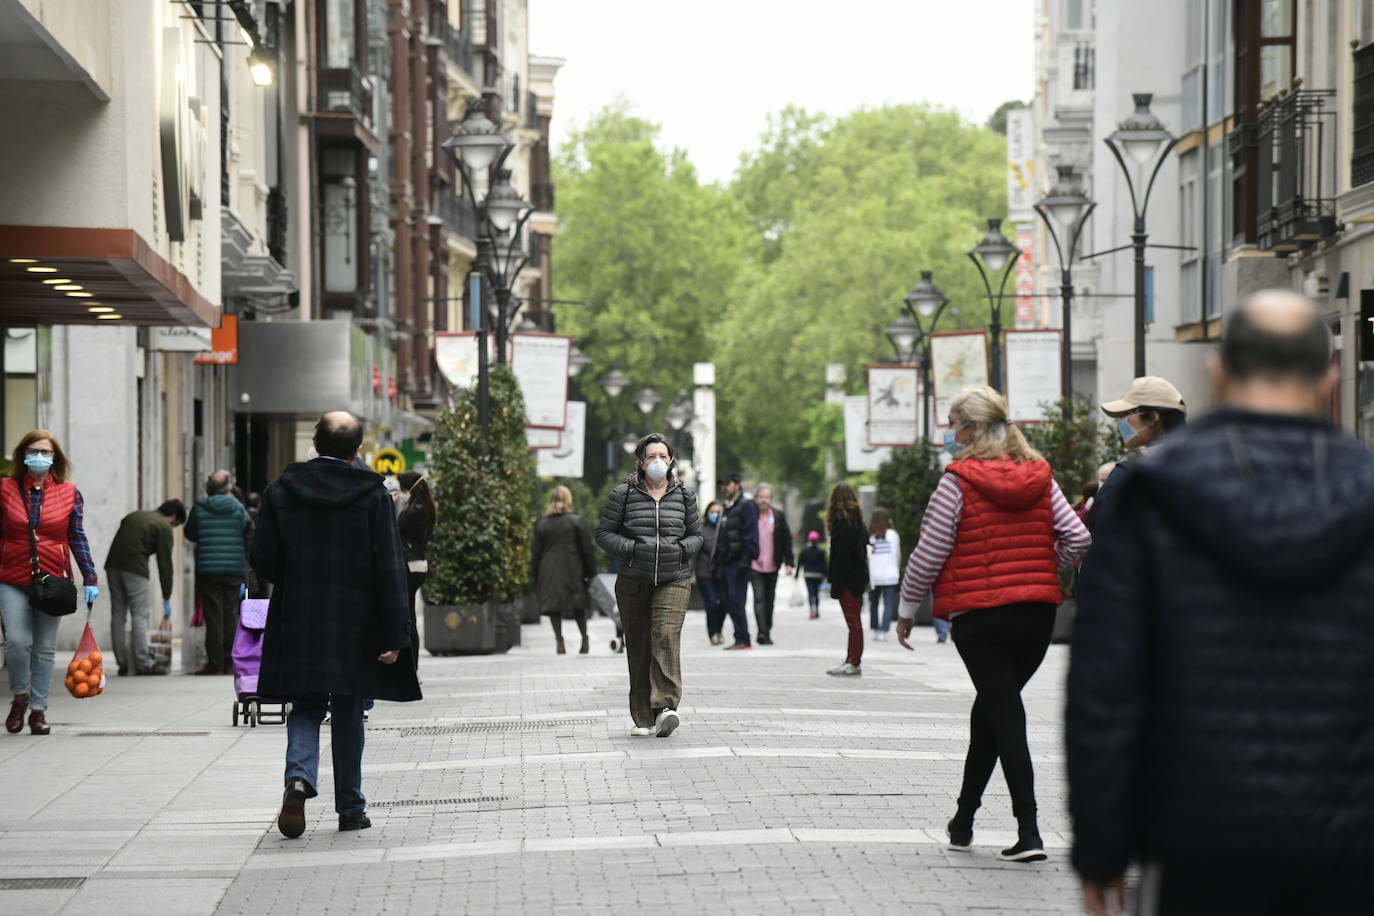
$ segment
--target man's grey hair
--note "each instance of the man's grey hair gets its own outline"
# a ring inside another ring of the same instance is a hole
[[[775,488],[770,484],[766,482],[760,482],[755,489],[755,497],[757,498],[760,493],[765,490],[769,491],[771,495],[776,495]]]
[[[205,487],[208,495],[217,495],[227,493],[232,489],[233,481],[231,473],[226,470],[217,470],[208,476]]]

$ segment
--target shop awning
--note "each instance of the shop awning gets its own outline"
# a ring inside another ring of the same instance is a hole
[[[91,324],[218,327],[222,310],[194,288],[192,282],[131,229],[12,226],[0,226],[0,324]],[[45,282],[61,279],[69,283]]]

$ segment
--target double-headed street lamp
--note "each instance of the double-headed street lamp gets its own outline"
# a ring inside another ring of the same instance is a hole
[[[906,364],[915,359],[919,349],[921,381],[923,392],[923,415],[922,434],[928,441],[932,427],[931,354],[930,339],[941,316],[950,301],[934,283],[932,271],[922,270],[920,282],[903,298],[904,310],[885,331],[896,351],[898,359]]]
[[[992,388],[1004,392],[1005,368],[1002,352],[1002,335],[1001,312],[1007,282],[1013,272],[1020,251],[1000,230],[1002,219],[989,218],[987,232],[979,243],[966,254],[976,265],[983,281],[991,309],[989,329],[991,338],[993,379]],[[990,275],[1001,274],[997,294],[993,294]]]
[[[631,380],[615,365],[601,378],[600,384],[611,403],[612,423],[612,434],[607,443],[607,461],[608,471],[613,471],[615,466],[614,451],[616,439],[620,436],[620,447],[628,454],[633,454],[639,439],[634,433],[620,430],[620,412],[617,406],[619,399],[631,386]],[[646,384],[634,395],[634,403],[641,413],[647,416],[655,410],[661,402],[661,398],[653,387]]]
[[[1035,210],[1045,224],[1059,260],[1061,275],[1062,332],[1061,347],[1061,384],[1063,396],[1063,411],[1065,419],[1072,418],[1072,308],[1073,292],[1072,267],[1083,228],[1096,204],[1086,196],[1072,166],[1061,165],[1057,167],[1058,179],[1047,195],[1034,205]]]
[[[1150,110],[1152,93],[1134,93],[1135,111],[1120,123],[1118,130],[1104,140],[1118,162],[1125,177],[1133,209],[1132,246],[1134,250],[1134,373],[1137,378],[1146,375],[1145,327],[1146,323],[1145,280],[1145,250],[1147,246],[1146,212],[1153,187],[1168,154],[1178,142]]]
[[[529,262],[529,256],[520,240],[525,225],[534,211],[534,206],[524,199],[511,183],[511,170],[501,167],[514,147],[497,124],[487,117],[485,98],[470,100],[466,115],[453,134],[442,145],[450,154],[463,179],[464,192],[478,213],[478,267],[492,282],[498,305],[496,332],[497,342],[496,357],[498,365],[506,363],[507,323],[513,287],[519,274]],[[475,198],[474,175],[486,173],[494,166],[497,172],[481,202]],[[483,307],[480,312],[479,341],[488,319]]]

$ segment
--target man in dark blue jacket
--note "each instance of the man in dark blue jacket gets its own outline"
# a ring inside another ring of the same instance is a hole
[[[752,649],[746,607],[749,579],[753,561],[759,557],[758,523],[759,513],[758,506],[743,493],[740,475],[733,473],[719,481],[724,498],[725,513],[717,538],[715,557],[724,587],[725,606],[731,618],[734,631],[734,641],[726,650],[739,650]]]
[[[1067,737],[1074,866],[1082,878],[1088,911],[1103,915],[1125,905],[1122,877],[1132,861],[1142,866],[1139,913],[1286,914],[1368,912],[1367,874],[1374,850],[1374,455],[1326,421],[1337,374],[1331,365],[1331,337],[1312,302],[1290,291],[1257,292],[1229,317],[1212,375],[1217,411],[1172,436],[1156,451],[1127,467],[1095,530],[1093,551],[1080,580],[1068,694]]]

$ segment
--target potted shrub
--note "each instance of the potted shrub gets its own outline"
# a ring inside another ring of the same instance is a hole
[[[534,461],[526,440],[524,402],[516,380],[508,368],[496,366],[489,375],[490,429],[484,433],[478,421],[476,390],[455,390],[452,403],[436,421],[432,462],[438,517],[429,550],[430,575],[425,584],[425,647],[433,654],[472,654],[502,651],[519,642],[519,622],[514,603],[524,590],[529,574],[530,543],[534,521],[528,496],[534,479]]]

